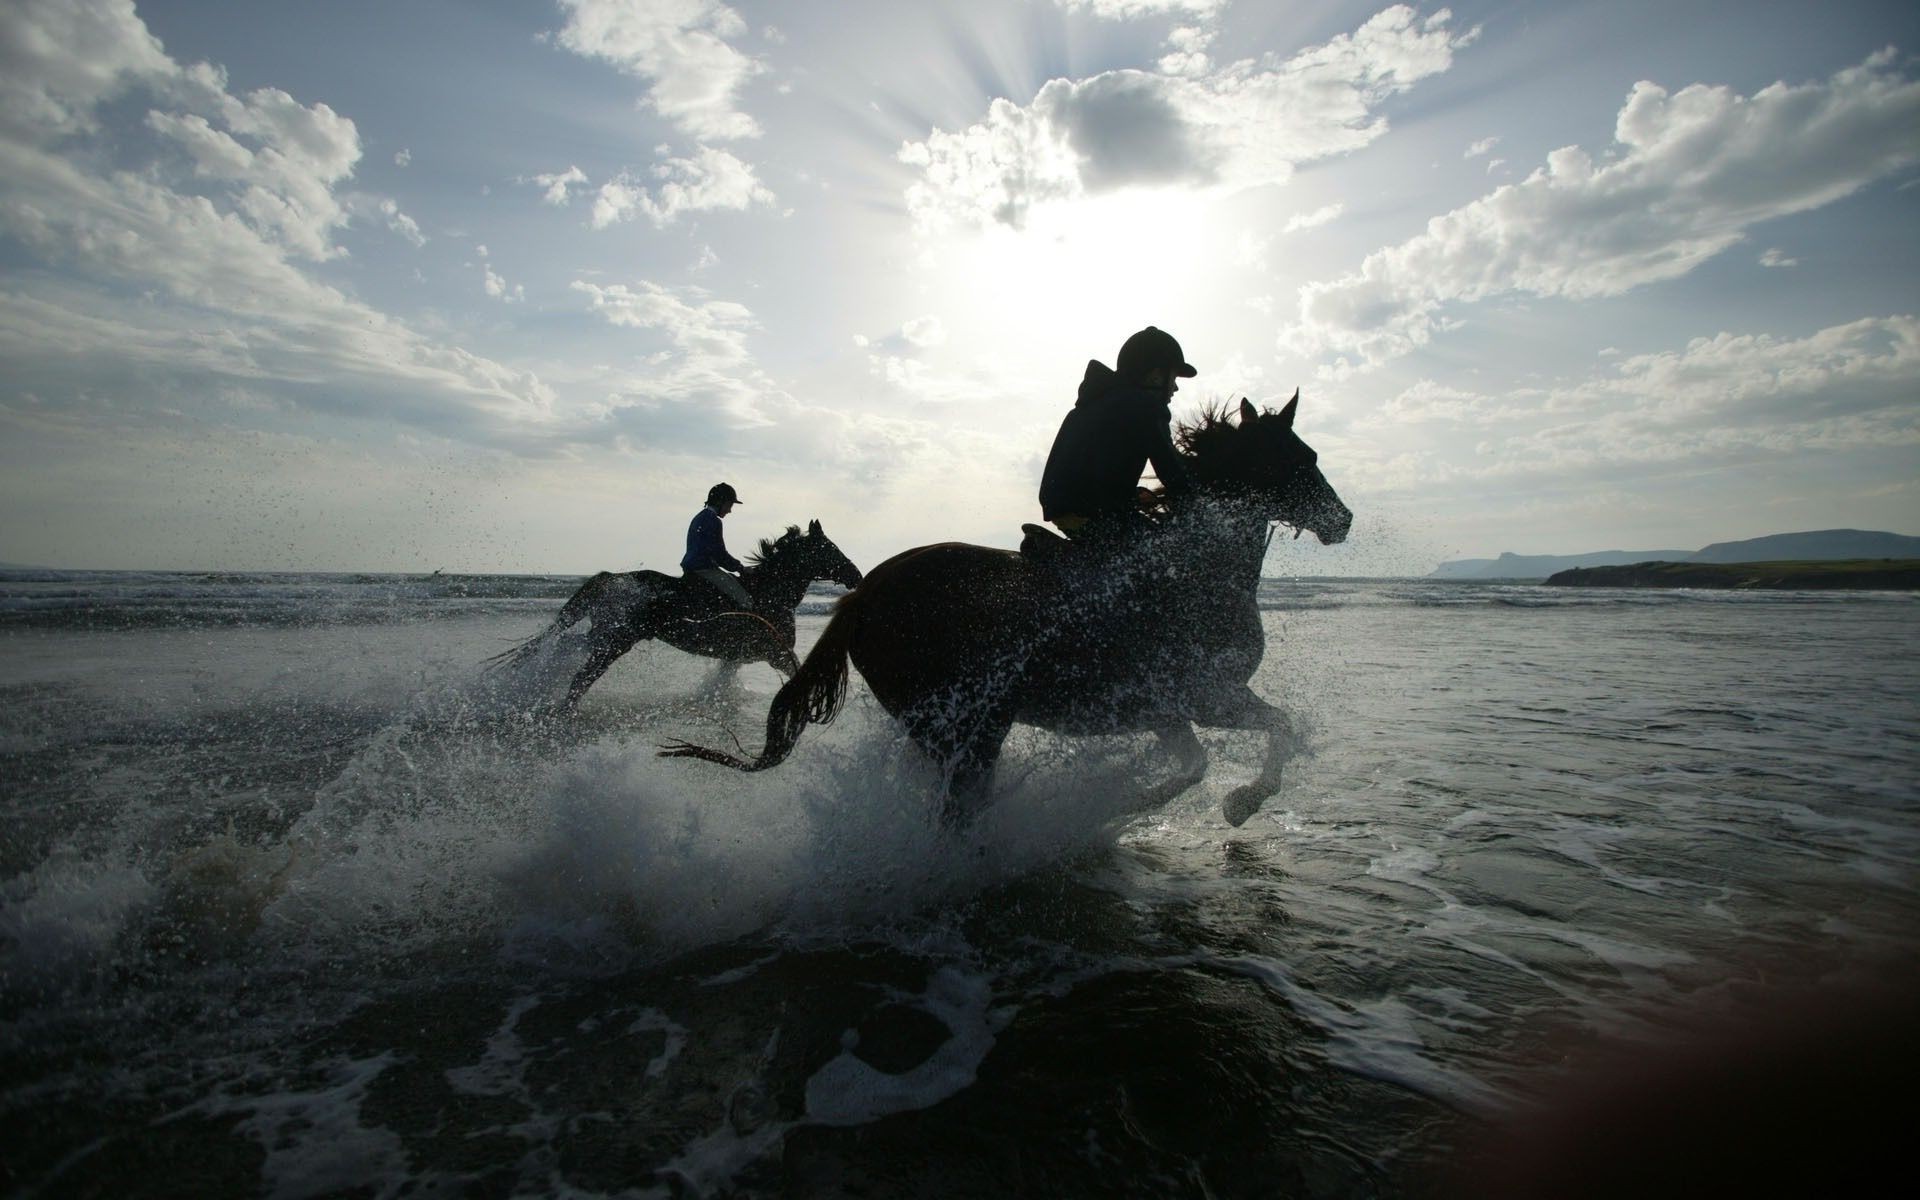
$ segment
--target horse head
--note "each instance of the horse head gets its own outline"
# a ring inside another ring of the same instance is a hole
[[[825,534],[819,521],[815,519],[810,521],[807,531],[799,539],[813,578],[824,578],[850,589],[856,588],[862,582],[863,574]]]
[[[1300,396],[1298,390],[1280,412],[1258,410],[1244,398],[1239,405],[1236,424],[1223,409],[1207,410],[1196,425],[1181,426],[1180,443],[1193,462],[1196,478],[1202,487],[1242,497],[1258,507],[1267,520],[1285,523],[1300,531],[1312,531],[1325,544],[1335,544],[1346,539],[1353,516],[1317,467],[1317,453],[1293,431]]]

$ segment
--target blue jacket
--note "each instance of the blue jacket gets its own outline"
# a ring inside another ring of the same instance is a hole
[[[722,528],[722,519],[712,507],[703,507],[693,518],[688,528],[686,552],[680,564],[684,572],[719,567],[723,567],[738,572],[744,569],[743,564],[726,550]]]

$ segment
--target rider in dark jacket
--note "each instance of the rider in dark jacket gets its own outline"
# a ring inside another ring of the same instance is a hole
[[[1090,360],[1075,405],[1062,422],[1044,470],[1039,496],[1045,518],[1077,540],[1137,530],[1142,520],[1138,506],[1139,482],[1144,468],[1150,461],[1161,484],[1171,493],[1187,487],[1190,481],[1185,465],[1172,445],[1170,403],[1180,378],[1192,378],[1198,371],[1186,362],[1177,340],[1151,325],[1126,339],[1112,369]]]

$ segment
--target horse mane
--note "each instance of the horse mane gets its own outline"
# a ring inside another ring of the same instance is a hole
[[[764,538],[759,541],[757,549],[746,556],[744,561],[751,566],[760,566],[780,553],[780,543],[791,537],[798,537],[801,531],[797,525],[789,525],[783,534],[775,538]]]
[[[1195,465],[1203,467],[1217,463],[1228,450],[1231,434],[1237,427],[1231,419],[1238,411],[1238,406],[1229,401],[1209,401],[1204,403],[1195,420],[1177,422],[1173,432],[1173,439],[1177,450]],[[1276,415],[1276,410],[1262,407],[1260,416]]]

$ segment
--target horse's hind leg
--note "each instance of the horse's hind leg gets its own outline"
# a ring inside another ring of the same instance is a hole
[[[622,627],[617,631],[603,636],[597,628],[591,636],[589,659],[575,675],[559,705],[563,712],[573,709],[587,690],[623,655],[640,639],[640,635],[629,627]]]

